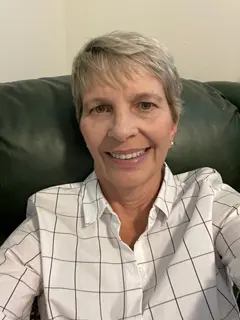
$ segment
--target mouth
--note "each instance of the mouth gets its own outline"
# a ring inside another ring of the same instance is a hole
[[[149,151],[151,147],[148,147],[148,148],[133,150],[120,151],[112,152],[105,152],[112,158],[118,160],[125,160],[125,161],[139,158],[143,156]]]

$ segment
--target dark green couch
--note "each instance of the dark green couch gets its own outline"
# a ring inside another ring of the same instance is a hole
[[[92,171],[92,161],[78,128],[71,96],[69,76],[0,84],[0,243],[25,219],[26,200],[29,196],[39,190],[50,186],[84,179]],[[170,153],[167,160],[174,173],[181,172],[205,166],[216,168],[222,175],[224,181],[240,192],[240,84],[227,82],[202,83],[190,80],[183,80],[184,88],[183,92],[184,112],[180,122],[179,132],[176,138],[175,144]]]
[[[0,213],[1,217],[0,230],[0,244],[25,217],[25,210],[27,198],[38,190],[54,185],[81,180],[87,176],[92,169],[92,161],[79,131],[71,96],[69,76],[59,77],[0,84]],[[184,110],[175,144],[168,157],[168,163],[174,172],[181,172],[204,166],[214,167],[222,174],[224,181],[240,191],[240,84],[223,82],[205,83],[189,80],[183,80],[184,88],[183,92]]]

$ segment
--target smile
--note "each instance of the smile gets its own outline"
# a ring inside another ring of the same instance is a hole
[[[129,153],[110,153],[110,155],[114,158],[123,160],[127,160],[139,157],[143,155],[145,152],[146,154],[147,149],[143,149],[135,152]]]

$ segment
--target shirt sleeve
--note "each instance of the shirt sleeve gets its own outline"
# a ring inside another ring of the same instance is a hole
[[[222,263],[227,267],[228,273],[233,282],[240,288],[240,194],[229,186],[222,183],[218,185],[216,194],[213,205],[213,227],[215,230],[215,238],[214,236],[215,247],[221,257]]]
[[[40,252],[39,233],[38,220],[36,214],[27,218],[11,235],[0,248],[0,320],[29,319],[31,309],[35,296],[39,295],[42,285]]]

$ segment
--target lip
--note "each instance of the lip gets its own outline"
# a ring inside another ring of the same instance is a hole
[[[152,148],[150,146],[149,148],[145,148],[147,149],[145,153],[135,158],[123,160],[124,159],[118,159],[113,157],[107,152],[105,153],[108,160],[109,161],[110,161],[112,165],[117,166],[117,168],[121,169],[130,170],[137,169],[142,163],[146,161],[146,160],[149,155],[149,153]],[[145,149],[127,149],[129,150],[115,151],[110,153],[114,153],[125,154],[139,151]]]
[[[131,149],[119,150],[108,151],[107,153],[122,154],[128,154],[137,152],[148,149],[148,147],[144,147],[146,148]]]

